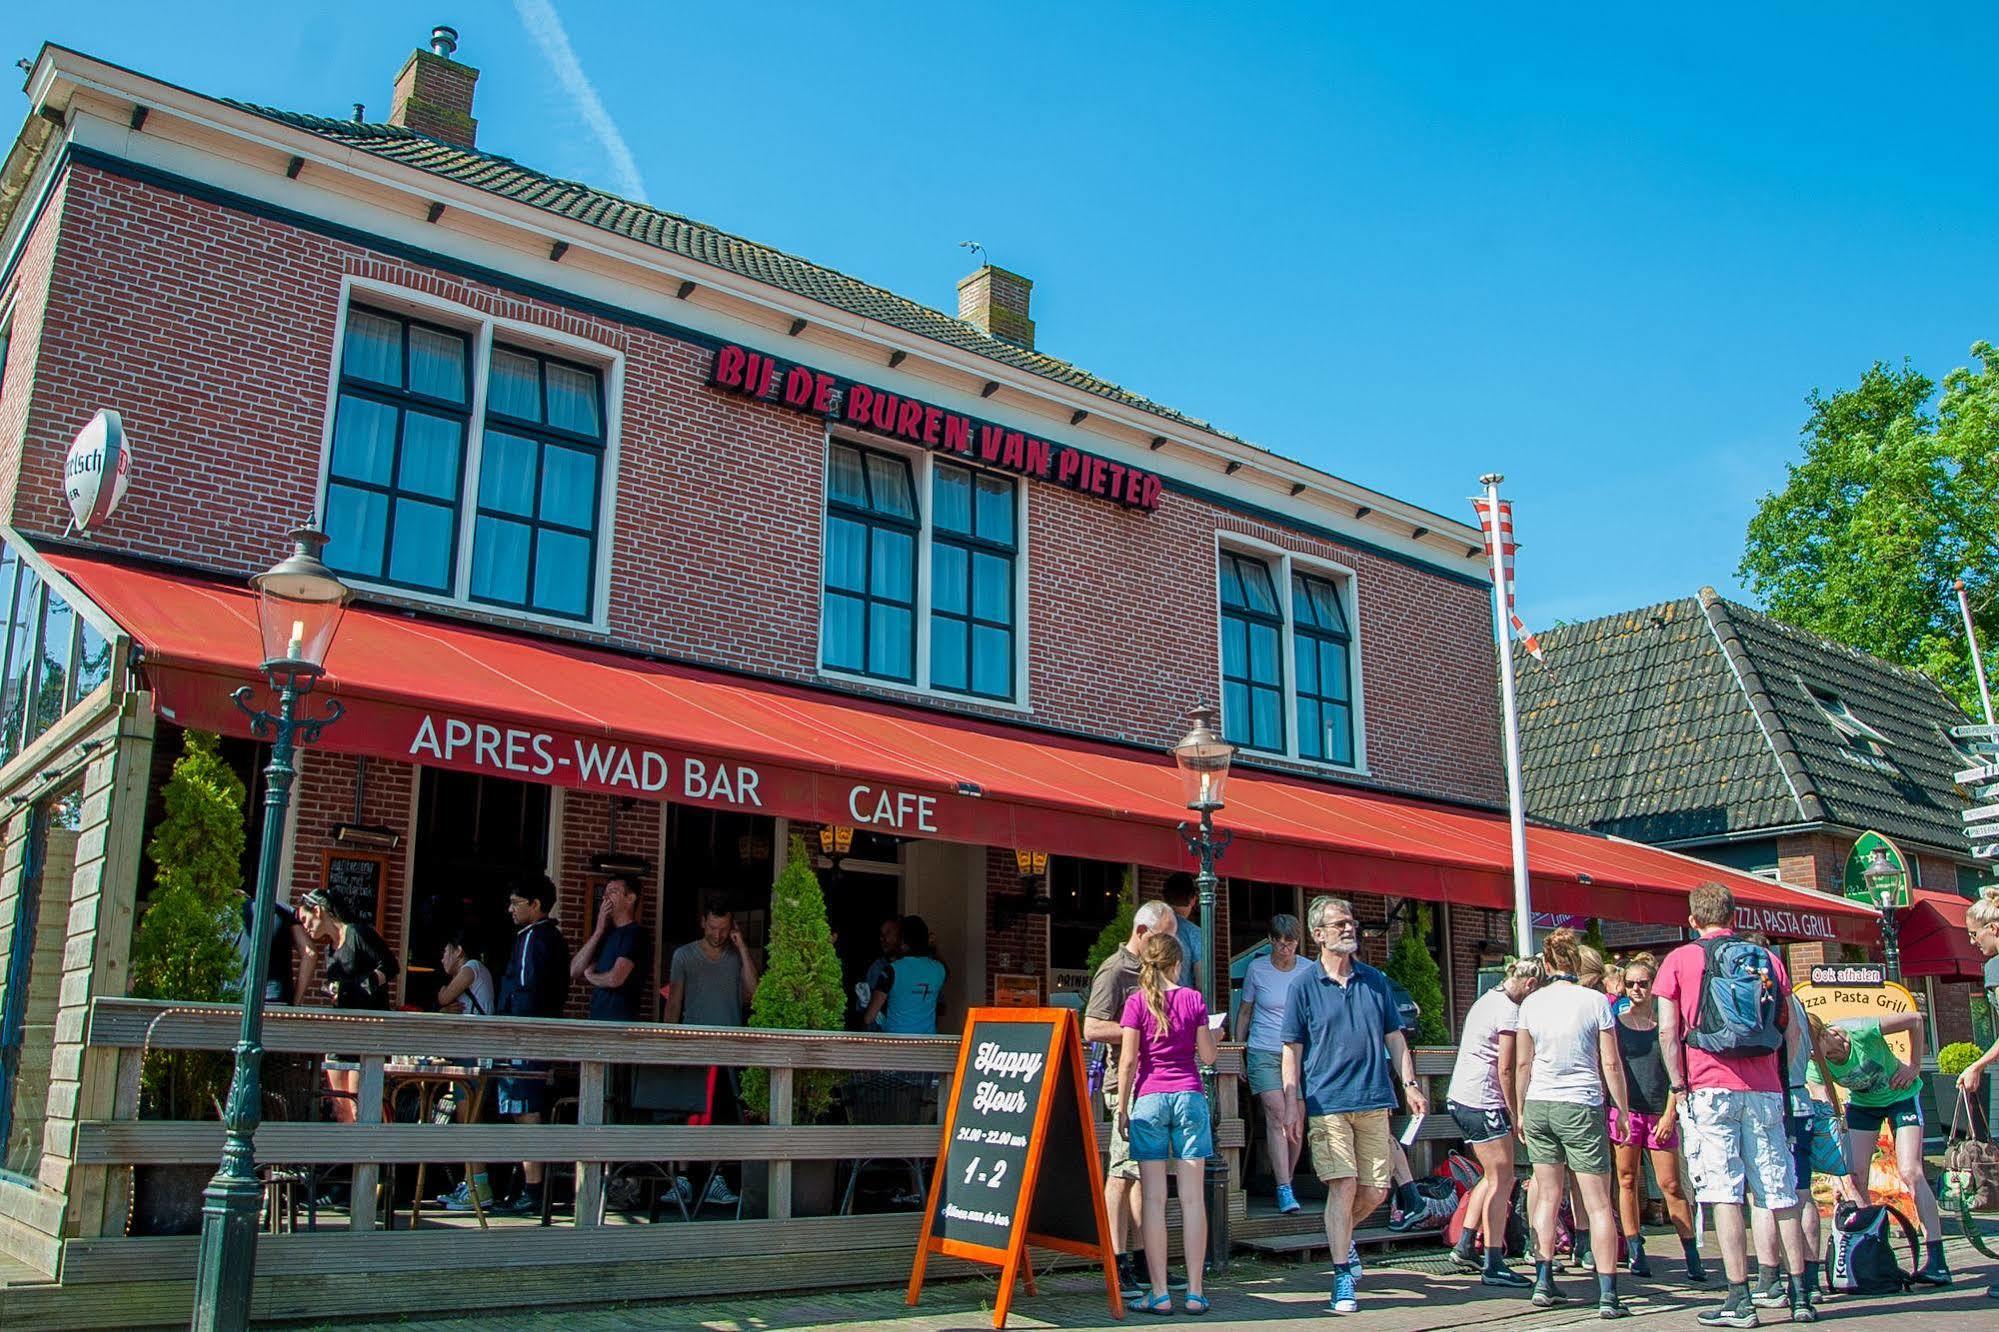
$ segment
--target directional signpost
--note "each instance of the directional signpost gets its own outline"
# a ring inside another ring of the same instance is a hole
[[[1975,859],[1993,859],[1999,856],[1999,725],[1987,723],[1953,727],[1951,734],[1965,750],[1982,760],[1979,765],[1953,774],[1957,783],[1969,789],[1973,805],[1961,814]]]

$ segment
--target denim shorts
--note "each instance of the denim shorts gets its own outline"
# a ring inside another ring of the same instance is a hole
[[[1213,1154],[1210,1113],[1205,1096],[1197,1091],[1151,1093],[1139,1096],[1133,1103],[1130,1120],[1130,1156],[1133,1161],[1204,1160]]]

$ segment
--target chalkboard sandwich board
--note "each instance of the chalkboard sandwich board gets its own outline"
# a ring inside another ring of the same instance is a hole
[[[1091,1116],[1076,1015],[1066,1008],[974,1008],[967,1016],[924,1221],[907,1294],[908,1305],[917,1305],[929,1254],[938,1253],[1002,1268],[992,1324],[1004,1328],[1016,1276],[1025,1277],[1030,1295],[1036,1290],[1024,1248],[1031,1245],[1098,1259],[1103,1267],[1111,1311],[1120,1319],[1123,1313],[1103,1196],[1103,1178]]]
[[[350,918],[377,929],[381,928],[389,865],[388,856],[374,852],[330,849],[322,851],[321,886],[345,904]]]

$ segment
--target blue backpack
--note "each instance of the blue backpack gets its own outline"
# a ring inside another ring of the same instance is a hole
[[[1783,1047],[1786,1001],[1777,980],[1772,959],[1766,949],[1733,935],[1722,935],[1700,939],[1704,965],[1698,1010],[1686,1041],[1696,1048],[1725,1059],[1765,1056]]]

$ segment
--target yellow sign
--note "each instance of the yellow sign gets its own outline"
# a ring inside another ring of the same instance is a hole
[[[1875,986],[1851,986],[1800,984],[1795,987],[1795,993],[1808,1014],[1815,1015],[1828,1024],[1845,1019],[1880,1018],[1894,1014],[1916,1012],[1918,1006],[1912,994],[1901,985],[1890,982]],[[1913,1047],[1908,1032],[1898,1032],[1885,1036],[1886,1042],[1898,1058],[1907,1063],[1912,1061]]]

